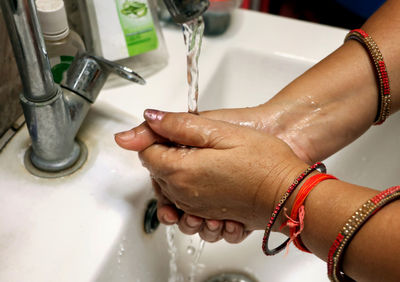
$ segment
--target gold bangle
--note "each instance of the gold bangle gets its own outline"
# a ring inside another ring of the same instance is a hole
[[[389,116],[391,112],[391,101],[390,86],[386,66],[384,61],[383,56],[374,40],[364,31],[360,29],[354,29],[349,32],[345,38],[345,42],[351,39],[355,40],[359,42],[364,46],[368,53],[374,65],[379,86],[378,105],[378,109],[377,114],[375,118],[374,123],[376,125],[382,124]]]
[[[342,261],[345,251],[353,238],[356,234],[367,221],[383,207],[391,202],[400,198],[400,186],[395,186],[381,192],[365,203],[348,219],[336,238],[334,242],[329,250],[327,262],[328,272],[328,276],[331,281],[355,281],[348,277],[341,271],[342,267]]]

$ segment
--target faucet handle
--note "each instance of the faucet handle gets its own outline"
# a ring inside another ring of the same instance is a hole
[[[142,77],[129,68],[118,64],[101,57],[86,53],[82,53],[77,55],[68,70],[66,81],[61,83],[63,87],[67,88],[76,93],[84,97],[92,103],[94,102],[106,81],[110,73],[114,73],[128,80],[144,85],[145,81]]]

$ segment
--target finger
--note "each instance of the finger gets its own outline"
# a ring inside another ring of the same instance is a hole
[[[228,242],[234,244],[239,243],[245,239],[247,237],[248,233],[244,231],[244,226],[240,223],[232,221],[225,221],[225,225],[224,229],[222,233],[223,238]]]
[[[158,135],[148,126],[147,122],[143,122],[143,123],[133,129],[115,134],[115,140],[118,145],[123,148],[129,150],[137,151],[141,151],[145,149],[155,143],[161,143],[165,141],[165,139]]]
[[[179,215],[177,210],[175,206],[171,205],[165,205],[161,204],[157,206],[157,216],[160,222],[166,225],[168,225],[177,224],[179,221]]]
[[[173,203],[166,197],[162,194],[160,185],[158,184],[156,180],[152,178],[152,183],[157,199],[157,216],[160,222],[166,225],[170,225],[178,223],[179,219],[179,212]]]
[[[187,113],[168,113],[155,110],[146,110],[144,116],[151,129],[159,135],[175,143],[195,147],[203,147],[224,149],[233,147],[239,143],[238,137],[241,133],[236,130],[237,126],[226,122],[208,119],[200,116]]]
[[[202,218],[184,213],[181,217],[178,224],[179,229],[185,234],[190,235],[196,234],[197,233],[201,231],[203,224],[203,220]]]
[[[215,242],[221,239],[222,238],[221,233],[223,229],[224,225],[223,221],[217,220],[210,220],[206,219],[202,229],[199,233],[200,237],[204,240],[208,242]]]

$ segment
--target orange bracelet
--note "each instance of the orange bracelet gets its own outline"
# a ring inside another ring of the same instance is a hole
[[[290,229],[290,237],[297,248],[302,251],[306,252],[311,253],[305,246],[301,240],[300,236],[299,236],[304,226],[303,221],[305,213],[304,210],[304,203],[307,197],[312,190],[321,182],[325,180],[332,179],[338,179],[333,176],[328,174],[320,173],[309,178],[301,187],[296,197],[291,211],[291,215],[288,219],[281,227],[288,225]]]

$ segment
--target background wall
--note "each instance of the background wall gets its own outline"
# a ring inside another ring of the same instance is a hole
[[[0,9],[0,138],[6,131],[10,127],[19,116],[22,115],[22,110],[19,101],[19,94],[22,90],[20,78],[15,61],[5,24]]]

